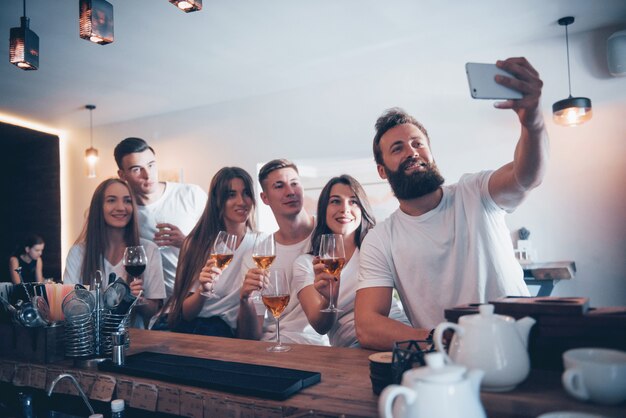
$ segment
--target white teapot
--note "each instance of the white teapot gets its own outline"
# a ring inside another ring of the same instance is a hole
[[[485,411],[480,401],[480,382],[484,373],[480,370],[472,370],[468,372],[466,367],[458,365],[446,365],[444,361],[444,355],[436,352],[425,355],[426,366],[409,370],[404,373],[402,379],[402,385],[389,385],[383,391],[379,400],[379,415],[384,418],[486,418]],[[394,404],[396,397],[402,397]]]
[[[482,389],[488,391],[506,391],[511,390],[526,378],[530,370],[530,362],[527,349],[529,332],[536,321],[529,316],[516,321],[512,317],[494,314],[494,306],[490,304],[479,305],[479,314],[463,316],[459,318],[459,325],[446,322],[439,324],[435,330],[434,339],[436,349],[445,354],[442,342],[443,332],[447,329],[453,329],[455,333],[452,339],[449,350],[449,360],[467,367],[483,370],[485,375],[482,381]]]

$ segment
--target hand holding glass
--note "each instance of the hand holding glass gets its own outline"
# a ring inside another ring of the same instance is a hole
[[[215,261],[215,266],[221,270],[224,270],[229,264],[232,261],[236,247],[237,240],[237,236],[220,230],[210,251],[210,258]],[[202,296],[211,297],[215,296],[215,286],[219,275],[215,277],[214,281],[211,285],[210,290],[201,292]]]
[[[125,248],[123,262],[124,267],[129,276],[133,278],[133,281],[138,280],[145,270],[146,269],[147,259],[146,253],[144,247],[140,245],[141,246],[130,246]],[[139,301],[139,305],[144,302]]]
[[[267,351],[274,352],[283,352],[291,350],[290,346],[282,345],[280,339],[280,316],[288,305],[290,298],[289,282],[285,274],[285,270],[280,269],[269,271],[268,283],[261,291],[262,300],[264,304],[270,311],[276,320],[277,338],[277,344],[267,348]]]
[[[329,304],[327,308],[319,310],[322,312],[340,312],[342,311],[336,308],[333,293],[333,282],[339,280],[341,271],[345,263],[345,255],[343,241],[343,236],[339,234],[323,234],[320,239],[319,256],[320,260],[325,266],[325,270],[335,278],[329,281],[329,287],[330,291],[329,298]]]

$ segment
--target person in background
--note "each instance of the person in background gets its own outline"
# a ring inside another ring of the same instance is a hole
[[[308,249],[310,242],[310,236],[315,224],[315,218],[308,214],[304,207],[304,193],[296,165],[286,159],[276,159],[267,163],[260,169],[258,178],[262,189],[260,196],[263,202],[270,207],[280,228],[274,233],[276,257],[270,268],[284,270],[291,285],[290,301],[280,318],[280,331],[283,342],[323,345],[328,345],[328,337],[319,335],[310,325],[298,300],[292,280],[292,268],[294,260]],[[253,266],[252,256],[244,260],[243,271],[246,271],[240,294],[240,306],[238,320],[238,337],[252,339],[272,340],[276,338],[276,322],[266,311],[265,307],[258,298],[251,298],[252,293],[261,289],[265,283],[264,271]]]
[[[86,222],[80,235],[68,252],[63,279],[63,283],[92,285],[97,270],[101,271],[106,280],[111,272],[120,277],[125,277],[130,286],[132,292],[136,297],[143,289],[143,302],[136,305],[135,309],[138,314],[138,319],[135,326],[142,327],[160,308],[165,295],[161,259],[158,248],[153,242],[139,238],[136,207],[132,193],[127,184],[121,180],[113,178],[103,181],[96,189],[92,197]],[[135,280],[126,273],[123,263],[125,247],[141,245],[145,248],[147,259],[145,271],[139,279]]]
[[[540,184],[546,171],[548,159],[548,138],[539,101],[543,84],[536,70],[523,57],[497,61],[497,66],[511,73],[513,77],[496,76],[496,82],[522,92],[522,99],[499,102],[494,106],[501,109],[512,109],[519,117],[521,132],[512,161],[496,170],[463,175],[457,184],[445,185],[432,155],[427,130],[414,118],[398,108],[388,110],[377,120],[373,148],[379,176],[388,180],[401,207],[387,219],[378,225],[368,234],[361,247],[359,282],[355,303],[356,336],[363,347],[388,351],[397,340],[425,340],[434,326],[444,320],[444,310],[464,303],[481,303],[507,295],[529,295],[520,265],[515,258],[509,231],[505,223],[505,215],[520,205],[529,192]],[[395,286],[412,327],[387,318]]]
[[[328,334],[331,346],[355,347],[359,346],[356,336],[354,321],[354,302],[357,286],[357,277],[359,265],[359,248],[368,231],[375,225],[375,219],[366,194],[360,183],[351,176],[344,174],[330,179],[320,193],[317,209],[317,223],[311,238],[311,251],[298,257],[293,264],[293,282],[299,300],[310,323],[319,334]],[[322,234],[340,234],[343,238],[345,257],[345,263],[337,280],[330,274],[318,256]],[[395,300],[389,313],[392,318],[409,323]],[[329,284],[332,279],[332,296],[340,312],[323,312],[320,310],[327,308],[331,297]]]
[[[38,235],[33,234],[27,236],[18,246],[9,259],[9,272],[13,284],[20,284],[23,278],[24,283],[31,283],[36,282],[41,283],[44,281],[43,272],[43,266],[42,255],[45,245],[43,238]],[[19,266],[21,269],[20,275],[16,270]]]
[[[169,329],[173,331],[214,336],[231,337],[235,335],[236,322],[239,306],[239,293],[243,277],[240,266],[245,257],[250,258],[255,236],[253,182],[251,176],[244,170],[238,167],[224,167],[215,174],[210,185],[208,198],[204,212],[196,225],[186,238],[181,249],[176,276],[174,292],[168,303],[170,305],[168,319]],[[214,259],[210,257],[211,248],[220,230],[237,236],[237,247],[232,260],[224,270],[218,268]]]
[[[139,233],[141,238],[152,240],[159,246],[162,259],[163,271],[167,299],[172,294],[180,248],[186,236],[196,223],[202,214],[207,198],[206,194],[198,185],[159,181],[155,151],[144,139],[131,137],[123,140],[115,147],[114,154],[118,169],[118,177],[127,182],[135,196],[138,211]]]

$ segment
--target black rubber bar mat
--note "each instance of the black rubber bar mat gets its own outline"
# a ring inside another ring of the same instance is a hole
[[[283,400],[304,388],[317,383],[321,381],[321,374],[318,372],[224,361],[150,352],[141,352],[127,357],[124,366],[118,366],[108,360],[99,364],[98,369],[105,371],[159,380],[167,382],[218,390],[243,395],[249,395],[272,399]]]

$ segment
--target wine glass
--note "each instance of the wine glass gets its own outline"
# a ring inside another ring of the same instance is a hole
[[[123,264],[125,269],[129,276],[133,278],[133,281],[138,280],[145,270],[147,262],[147,258],[145,250],[143,246],[139,245],[140,246],[130,246],[125,248],[124,253]]]
[[[265,275],[276,257],[274,234],[266,235],[259,232],[256,236],[253,248],[252,256],[253,260],[257,267],[263,271],[263,275]],[[251,297],[252,299],[257,300],[259,299],[259,294],[255,291]]]
[[[262,300],[264,304],[270,311],[276,320],[277,338],[277,344],[267,348],[267,351],[274,352],[283,352],[291,350],[290,346],[282,345],[280,339],[280,327],[279,320],[282,313],[288,305],[290,298],[289,282],[283,269],[276,269],[269,272],[268,279],[268,283],[261,291]]]
[[[339,234],[323,234],[320,239],[319,254],[320,260],[325,266],[325,270],[335,278],[329,281],[329,304],[327,308],[319,310],[322,312],[342,312],[335,305],[333,293],[333,282],[339,280],[341,271],[345,263],[345,255],[343,241],[343,236]]]
[[[164,232],[167,228],[165,227],[158,228],[156,225],[164,224],[167,222],[157,217],[155,221],[155,229],[156,227],[157,232]],[[160,245],[158,246],[159,250],[163,250],[167,248],[169,246]]]
[[[223,271],[229,264],[233,258],[236,247],[237,240],[237,236],[220,230],[211,248],[209,257],[215,261],[215,266]],[[211,285],[210,289],[201,292],[202,295],[208,297],[218,296],[215,293],[215,286],[219,278],[219,274]]]

